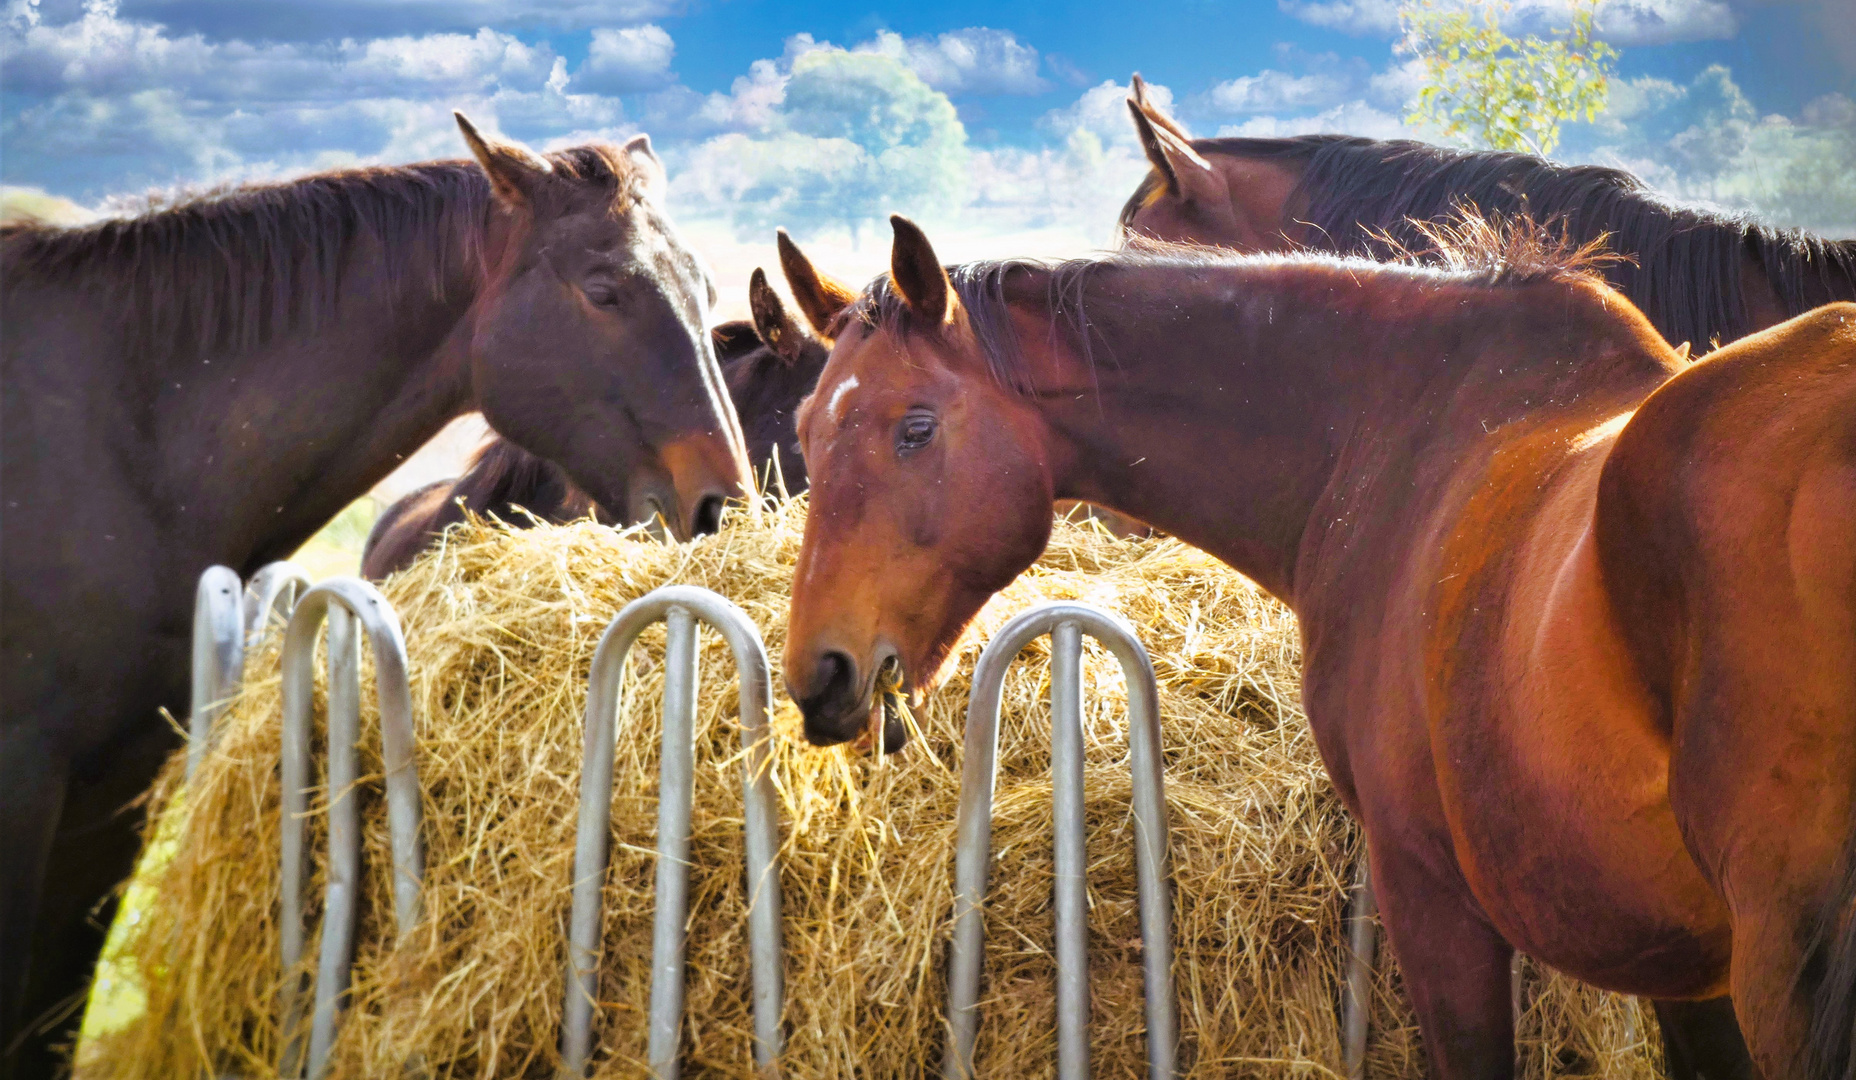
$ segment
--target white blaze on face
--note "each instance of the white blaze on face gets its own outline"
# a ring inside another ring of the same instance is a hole
[[[859,385],[858,377],[853,374],[840,382],[833,390],[827,402],[827,414],[834,426],[839,423],[841,419],[840,413],[843,400],[848,393]]]

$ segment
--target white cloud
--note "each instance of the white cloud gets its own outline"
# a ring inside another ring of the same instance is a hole
[[[1066,143],[1076,131],[1088,132],[1104,145],[1140,149],[1126,102],[1131,90],[1129,85],[1106,80],[1084,92],[1070,105],[1050,111],[1040,121],[1038,125]],[[1149,82],[1147,86],[1147,98],[1164,111],[1174,110],[1174,95],[1168,86]]]
[[[1215,85],[1206,95],[1208,106],[1223,112],[1252,113],[1323,107],[1334,103],[1346,93],[1349,87],[1346,81],[1333,75],[1320,73],[1296,75],[1281,71],[1266,69],[1254,75],[1238,77]]]
[[[1715,64],[1684,85],[1651,77],[1614,82],[1613,106],[1594,123],[1569,126],[1566,141],[1568,155],[1625,168],[1674,199],[1729,210],[1751,212],[1769,223],[1817,230],[1835,236],[1856,235],[1856,102],[1836,93],[1813,100],[1795,117],[1760,113],[1724,67]]]
[[[1224,126],[1216,133],[1221,136],[1284,137],[1303,134],[1326,133],[1353,135],[1379,139],[1422,138],[1424,133],[1405,124],[1399,115],[1384,111],[1363,100],[1353,100],[1312,115],[1292,117],[1268,115],[1254,117],[1240,124]]]
[[[965,132],[948,97],[929,86],[899,58],[880,52],[856,52],[821,44],[803,35],[790,39],[781,59],[757,61],[727,95],[714,95],[696,107],[692,114],[717,126],[733,126],[673,159],[672,190],[674,204],[693,213],[726,219],[743,235],[767,233],[774,226],[831,225],[854,237],[889,211],[930,216],[957,208],[965,197],[968,153]]]
[[[670,77],[670,68],[675,49],[671,35],[653,23],[640,26],[616,29],[600,28],[593,30],[587,58],[574,77],[574,85],[582,89],[608,93],[624,93],[663,85]]]
[[[1011,32],[982,27],[973,27],[930,36],[906,38],[890,31],[879,31],[875,40],[856,49],[890,56],[905,64],[932,88],[948,94],[1038,94],[1051,87],[1039,74],[1039,51],[1018,41]]]
[[[301,42],[392,36],[419,36],[440,32],[471,33],[483,27],[579,31],[592,28],[631,25],[679,13],[687,7],[685,0],[318,0],[314,3],[258,2],[251,0],[122,0],[124,17],[164,24],[182,34],[205,33],[209,38]],[[68,0],[47,0],[47,6],[76,6]]]
[[[1597,15],[1600,34],[1613,43],[1629,46],[1730,38],[1738,29],[1737,19],[1725,0],[1604,0]],[[1311,24],[1352,34],[1388,37],[1397,35],[1400,0],[1277,0],[1280,10]],[[1570,0],[1518,0],[1503,17],[1503,26],[1509,33],[1540,33],[1570,24]],[[1477,0],[1446,0],[1444,6],[1479,7]]]
[[[14,3],[0,37],[6,84],[4,122],[7,176],[91,199],[128,186],[217,183],[369,161],[458,156],[462,149],[449,110],[459,106],[490,128],[539,141],[570,131],[598,130],[618,134],[625,113],[615,97],[569,92],[565,61],[545,44],[533,45],[496,30],[307,44],[212,40],[124,17],[113,0],[89,0],[68,22],[56,22],[32,3]]]

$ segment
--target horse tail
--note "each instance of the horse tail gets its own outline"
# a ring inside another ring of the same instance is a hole
[[[1856,1080],[1856,807],[1853,807],[1850,832],[1841,861],[1842,865],[1819,917],[1801,970],[1816,982],[1807,1047],[1807,1077],[1811,1080]]]

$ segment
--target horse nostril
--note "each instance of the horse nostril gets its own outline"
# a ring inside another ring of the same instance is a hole
[[[723,495],[712,493],[703,497],[698,503],[693,514],[691,524],[691,537],[709,535],[718,531],[724,503]]]
[[[859,733],[863,712],[856,700],[853,660],[846,654],[836,650],[827,652],[820,658],[812,688],[798,703],[803,716],[807,740],[817,745],[831,745],[851,739]]]

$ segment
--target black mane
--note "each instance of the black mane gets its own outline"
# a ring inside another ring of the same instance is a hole
[[[1612,264],[1603,273],[1672,343],[1691,342],[1699,351],[1753,331],[1740,289],[1744,261],[1761,267],[1790,316],[1839,298],[1856,298],[1856,240],[1829,240],[1796,230],[1775,230],[1746,218],[1677,207],[1649,193],[1637,178],[1621,170],[1594,165],[1564,166],[1519,153],[1458,151],[1410,141],[1385,141],[1334,135],[1314,135],[1283,139],[1205,139],[1192,142],[1201,153],[1290,161],[1301,166],[1301,178],[1289,205],[1307,207],[1300,217],[1316,247],[1380,258],[1401,245],[1415,251],[1424,244],[1411,222],[1440,222],[1467,204],[1483,215],[1524,215],[1560,226],[1577,245],[1609,233],[1611,248],[1635,260]],[[1156,183],[1150,175],[1121,213],[1124,227]]]
[[[100,315],[120,320],[131,352],[164,355],[253,348],[293,330],[311,331],[333,312],[351,256],[364,244],[377,244],[391,296],[445,296],[447,285],[475,265],[491,196],[488,180],[475,162],[460,160],[336,171],[279,183],[245,185],[180,201],[142,214],[68,228],[19,223],[0,230],[6,290],[39,281],[93,290]],[[637,174],[626,158],[609,148],[594,144],[545,155],[558,176],[600,184],[623,199]]]

